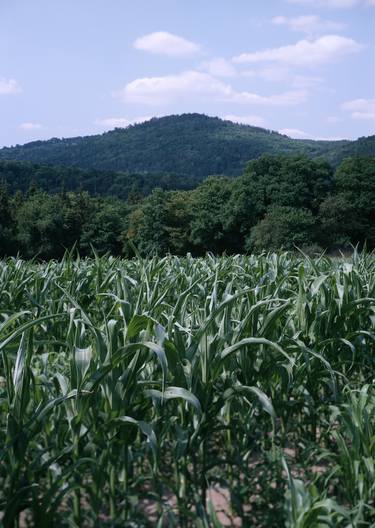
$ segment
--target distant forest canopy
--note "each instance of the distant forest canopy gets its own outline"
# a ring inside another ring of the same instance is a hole
[[[131,173],[90,169],[82,169],[75,167],[52,166],[27,162],[11,161],[0,161],[0,181],[7,184],[8,191],[11,195],[18,191],[27,192],[31,185],[50,194],[57,194],[62,192],[79,191],[86,191],[92,195],[99,196],[113,196],[125,200],[132,196],[145,197],[158,187],[164,190],[189,190],[194,188],[202,181],[202,177],[191,175],[167,173]]]
[[[300,248],[310,253],[321,251],[342,249],[358,244],[375,249],[375,157],[356,157],[346,159],[336,168],[322,158],[312,159],[304,155],[264,155],[249,162],[243,174],[235,178],[212,176],[202,181],[170,175],[136,175],[40,166],[27,163],[2,162],[0,171],[0,256],[20,255],[26,258],[37,256],[42,259],[61,258],[66,250],[75,246],[82,256],[91,254],[92,246],[102,253],[132,257],[135,247],[143,255],[187,254],[202,255],[209,251],[217,254]],[[142,181],[140,186],[131,187],[134,181]],[[153,189],[158,183],[165,186]]]
[[[0,160],[15,160],[35,163],[66,166],[107,171],[117,171],[133,174],[151,173],[156,174],[164,173],[182,175],[188,179],[201,180],[210,175],[238,176],[242,174],[248,161],[264,154],[276,155],[281,154],[290,155],[305,154],[311,158],[323,157],[335,167],[345,158],[352,156],[375,156],[375,136],[359,139],[355,141],[320,141],[292,139],[279,133],[261,128],[238,124],[199,114],[184,114],[179,116],[170,116],[158,118],[122,129],[118,128],[100,135],[62,139],[53,138],[47,141],[35,141],[22,146],[0,149]]]

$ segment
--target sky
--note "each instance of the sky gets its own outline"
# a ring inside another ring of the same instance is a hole
[[[279,131],[295,138],[329,139],[354,138],[375,134],[375,0],[0,0],[0,147],[21,144],[38,139],[96,134],[158,116],[196,112]]]

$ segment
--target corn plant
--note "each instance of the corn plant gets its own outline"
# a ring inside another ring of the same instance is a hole
[[[370,526],[374,521],[374,397],[371,385],[374,379],[375,335],[375,255],[354,253],[349,259],[311,258],[288,253],[206,258],[176,257],[124,260],[106,256],[81,259],[68,252],[61,261],[40,262],[9,259],[0,262],[0,523],[5,528],[20,526],[51,527],[151,526],[206,527],[240,523],[244,526]],[[221,506],[214,500],[219,495],[226,498]]]

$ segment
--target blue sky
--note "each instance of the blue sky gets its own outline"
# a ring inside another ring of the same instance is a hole
[[[375,133],[375,0],[0,0],[0,112],[1,118],[0,145],[20,144],[37,139],[93,134],[156,116],[188,112],[200,112],[284,132],[294,137],[329,138],[354,138]]]

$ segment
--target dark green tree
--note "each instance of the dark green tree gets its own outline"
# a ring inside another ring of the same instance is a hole
[[[282,248],[286,250],[294,250],[296,246],[303,249],[316,243],[316,220],[310,211],[306,209],[296,208],[285,206],[274,206],[265,216],[251,231],[246,243],[246,249],[249,251],[257,251],[264,250],[275,251]]]
[[[167,210],[166,219],[169,245],[171,253],[179,255],[185,255],[189,252],[194,252],[194,247],[191,240],[191,226],[194,216],[194,192],[190,191],[174,191],[167,194]]]
[[[333,181],[333,169],[325,160],[311,160],[304,156],[272,156],[266,155],[249,163],[245,172],[244,180],[248,186],[257,217],[261,219],[267,210],[272,206],[285,206],[309,209],[316,213],[320,204],[332,189]]]
[[[350,243],[354,245],[367,243],[368,248],[375,248],[375,158],[348,158],[339,166],[335,174],[335,192],[321,204],[319,217],[321,225],[321,235],[324,245],[340,247]]]
[[[226,228],[226,221],[227,205],[231,197],[232,183],[231,179],[223,177],[210,177],[193,192],[193,218],[191,224],[191,237],[192,243],[198,253],[204,253],[207,251],[211,251],[215,253],[232,252],[235,242]]]
[[[226,236],[230,236],[232,252],[243,252],[246,237],[250,230],[256,223],[255,207],[251,190],[246,177],[240,177],[231,181],[231,191],[230,196],[224,208],[223,224]]]
[[[8,193],[6,184],[0,182],[0,256],[7,256],[12,254],[15,250],[15,241],[14,237],[15,233],[11,202]]]
[[[91,246],[95,248],[99,254],[109,253],[113,255],[120,255],[122,251],[122,237],[125,227],[126,205],[117,200],[107,199],[108,200],[92,198],[90,201],[90,212],[87,216],[82,226],[82,231],[80,239],[79,247],[83,254],[91,254]]]
[[[131,227],[129,238],[134,242],[140,252],[145,255],[152,255],[150,254],[162,255],[166,254],[170,249],[169,238],[167,226],[168,211],[167,208],[167,193],[160,189],[155,189],[150,196],[146,198],[139,211],[133,213],[133,217],[136,221]]]
[[[30,258],[38,254],[43,259],[57,258],[61,257],[64,252],[63,227],[63,215],[59,205],[58,199],[40,191],[34,190],[29,195],[17,212],[17,237],[20,250],[23,256]]]

